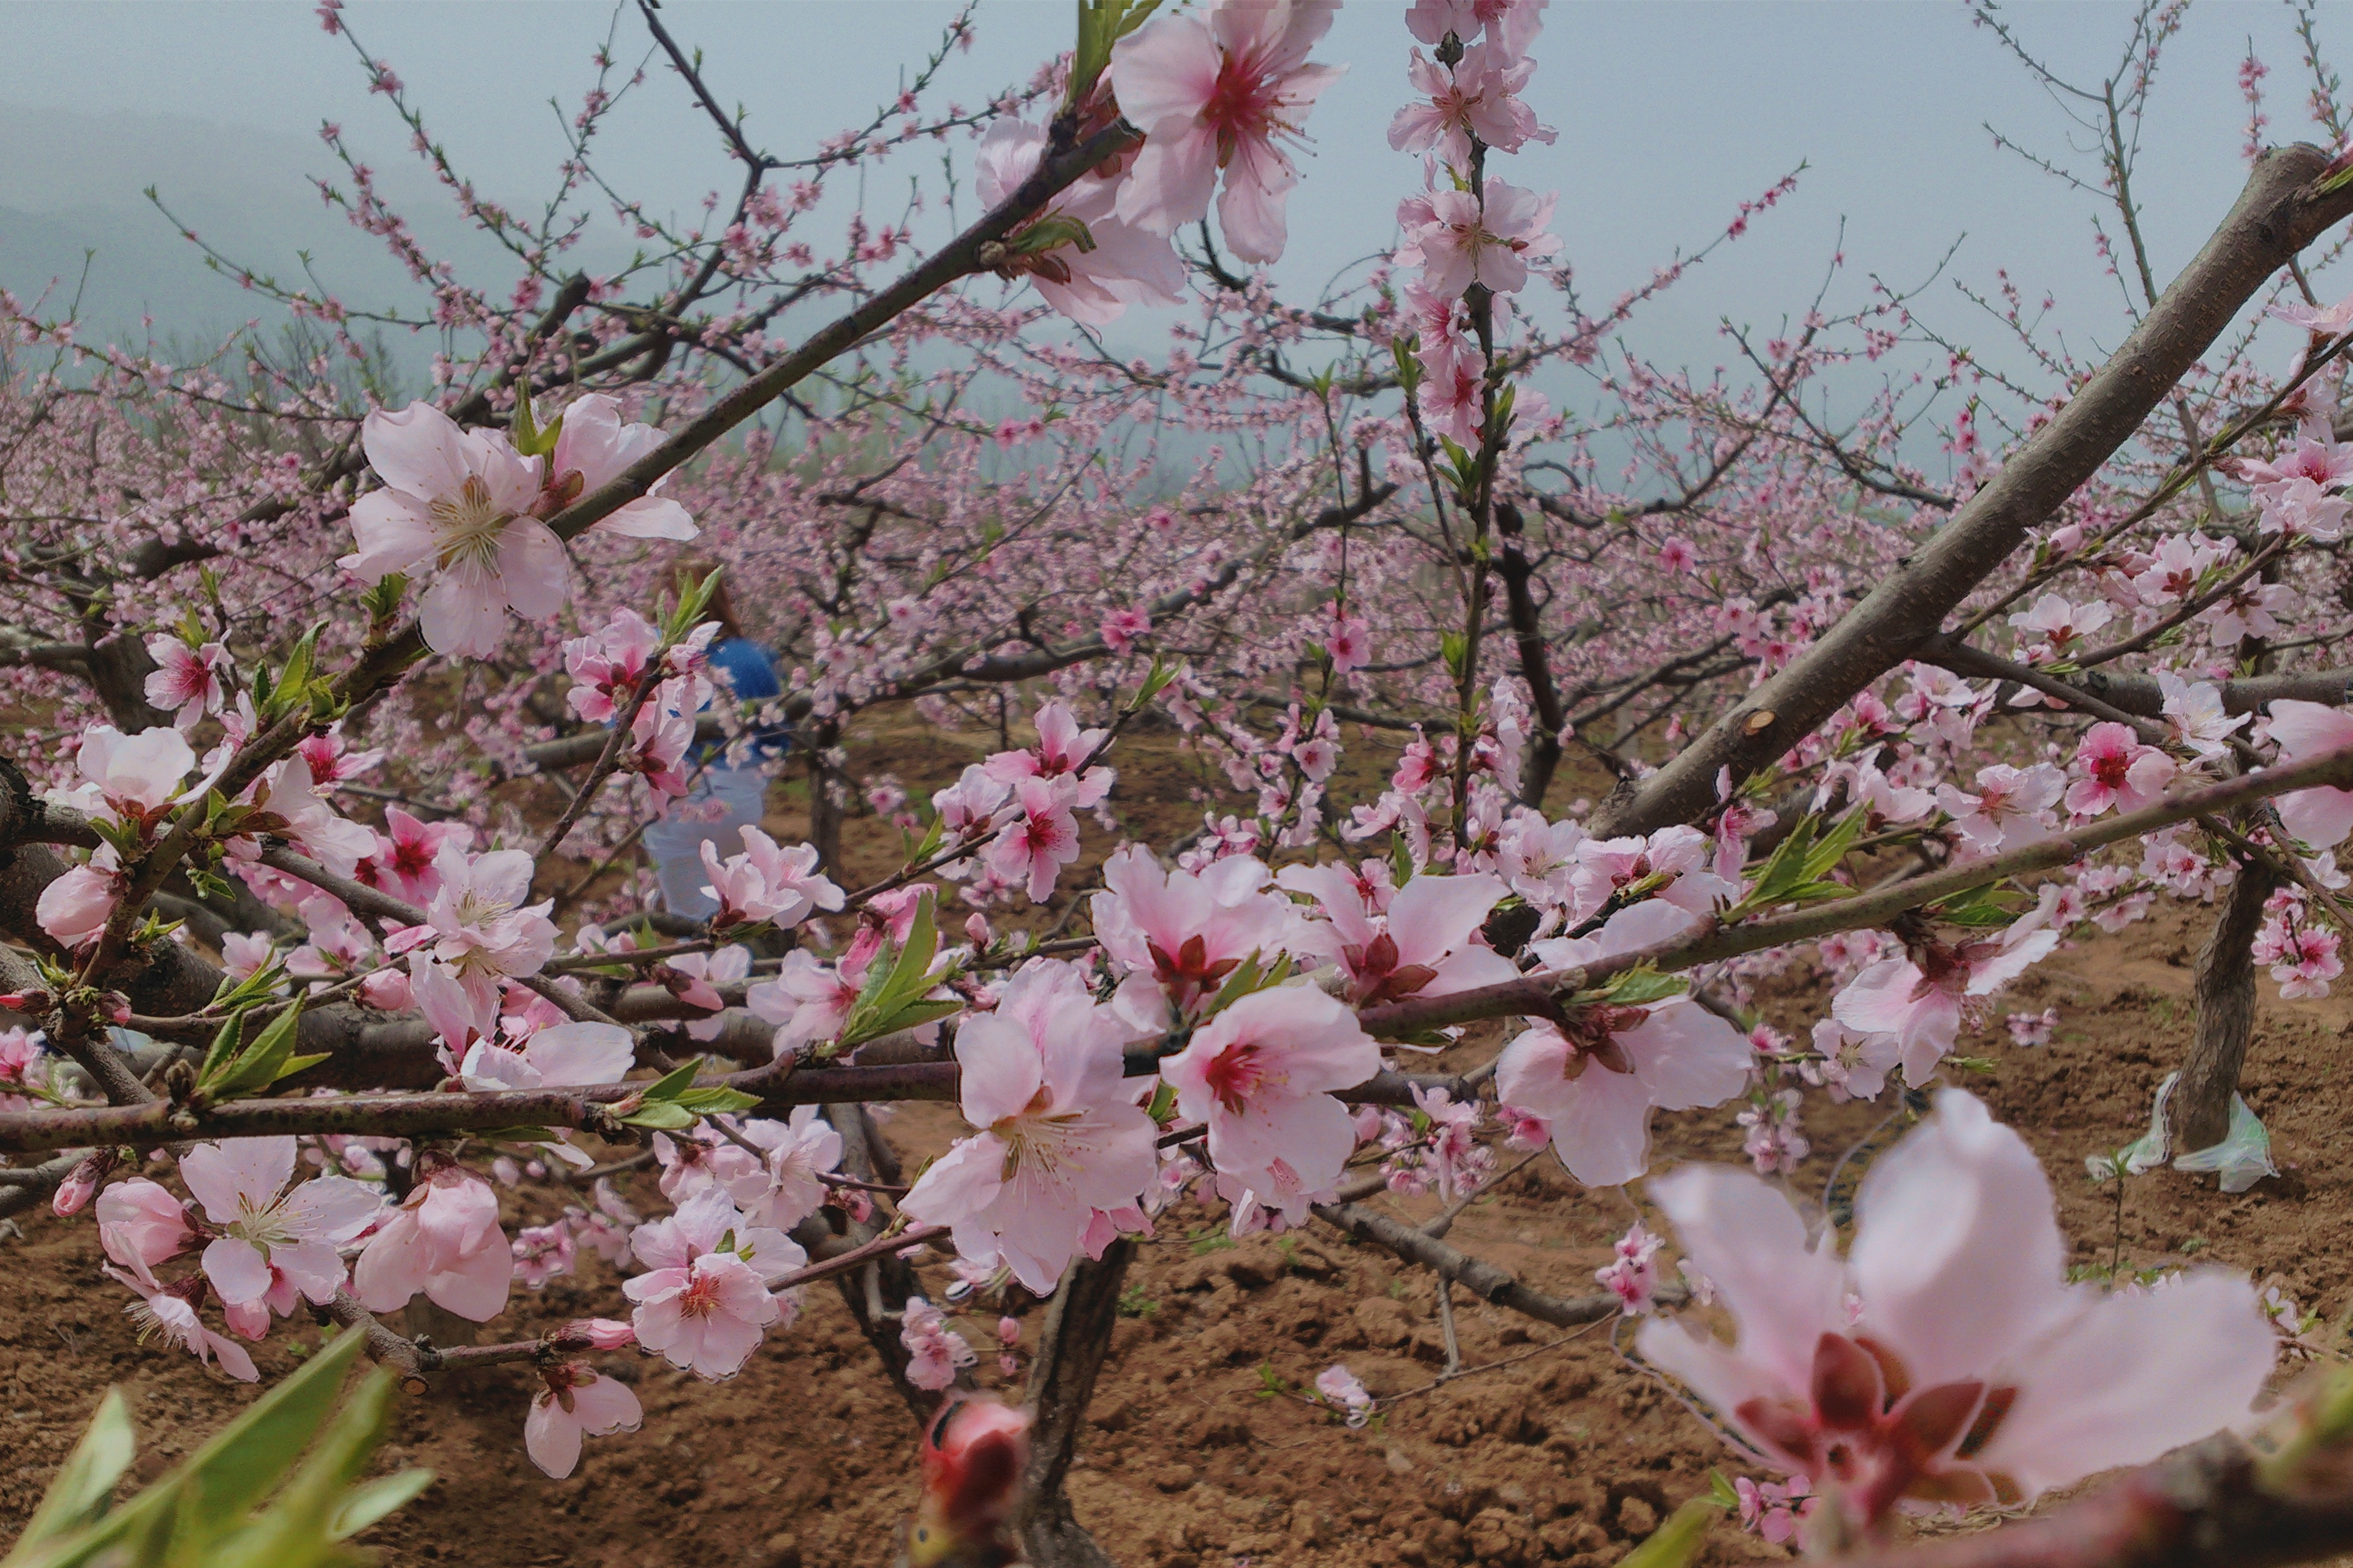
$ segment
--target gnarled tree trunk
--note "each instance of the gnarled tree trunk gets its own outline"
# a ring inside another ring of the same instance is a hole
[[[1098,1376],[1108,1353],[1125,1276],[1135,1245],[1124,1237],[1112,1243],[1100,1261],[1078,1258],[1065,1275],[1050,1306],[1024,1403],[1032,1415],[1029,1459],[1024,1476],[1017,1529],[1031,1568],[1113,1568],[1109,1556],[1073,1515],[1064,1486]]]
[[[2263,919],[2264,902],[2279,884],[2268,865],[2245,862],[2219,910],[2215,923],[2198,958],[2195,977],[2196,1018],[2193,1040],[2168,1103],[2170,1148],[2176,1155],[2207,1149],[2221,1142],[2228,1131],[2231,1100],[2237,1089],[2252,1035],[2256,995],[2255,965],[2251,945]]]

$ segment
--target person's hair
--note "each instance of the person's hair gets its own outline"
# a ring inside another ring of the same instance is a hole
[[[705,618],[719,621],[723,637],[744,638],[747,634],[735,611],[726,578],[723,575],[704,610]],[[721,566],[719,563],[701,557],[690,557],[677,562],[672,568],[675,591],[683,596]]]

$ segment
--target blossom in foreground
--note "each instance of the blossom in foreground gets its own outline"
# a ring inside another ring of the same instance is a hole
[[[2269,732],[2279,746],[2283,762],[2301,762],[2353,747],[2353,713],[2318,703],[2286,700],[2273,702]],[[2353,831],[2353,791],[2324,786],[2283,795],[2276,803],[2281,821],[2291,834],[2316,850],[2334,847]]]
[[[145,678],[143,694],[149,705],[174,713],[174,726],[183,731],[192,728],[205,716],[220,710],[226,695],[221,671],[231,668],[231,658],[224,645],[214,641],[193,647],[177,636],[160,634],[147,638],[146,649],[158,668]]]
[[[1968,1000],[1991,994],[2056,948],[2061,935],[2052,923],[2059,889],[2047,884],[2038,908],[1990,937],[1950,945],[1930,938],[1911,953],[1883,959],[1863,970],[1832,999],[1832,1018],[1861,1034],[1894,1037],[1901,1050],[1905,1079],[1915,1087],[1926,1086],[1937,1062],[1955,1047]]]
[[[773,1039],[773,1051],[779,1057],[792,1054],[811,1042],[829,1040],[839,1034],[859,997],[866,965],[852,963],[847,955],[839,966],[823,965],[803,947],[786,952],[776,978],[750,984],[745,993],[746,1008],[764,1020],[780,1026]]]
[[[540,510],[568,505],[585,493],[599,489],[662,444],[662,431],[648,424],[623,421],[618,402],[608,395],[591,392],[565,407]],[[671,477],[667,475],[654,483],[651,492],[628,502],[593,526],[596,531],[632,538],[691,542],[699,532],[688,511],[675,500],[660,493]]]
[[[1223,171],[1218,216],[1229,247],[1244,261],[1267,264],[1279,258],[1286,244],[1285,202],[1300,175],[1276,141],[1302,142],[1308,110],[1346,68],[1309,64],[1306,54],[1329,28],[1339,0],[1213,0],[1205,14],[1162,16],[1116,45],[1107,74],[1125,118],[1146,133],[1146,141],[1121,188],[1115,214],[1122,219],[1160,236],[1204,217]]]
[[[2100,815],[2113,806],[2125,813],[2138,810],[2159,800],[2179,769],[2171,758],[2159,749],[2139,743],[2133,730],[2121,722],[2105,721],[2092,726],[2085,733],[2075,760],[2082,774],[2069,786],[2064,802],[2070,811],[2084,817]]]
[[[539,1369],[543,1387],[533,1397],[525,1422],[525,1448],[533,1464],[552,1479],[564,1479],[576,1468],[584,1437],[638,1429],[643,1415],[638,1397],[625,1384],[601,1376],[582,1362],[560,1362]]]
[[[125,823],[143,823],[191,795],[181,791],[186,775],[196,764],[195,754],[176,728],[157,725],[129,735],[109,725],[98,724],[84,731],[75,752],[77,767],[84,784],[72,793],[70,803]]]
[[[1028,1453],[1028,1414],[987,1398],[970,1398],[945,1403],[923,1438],[921,1491],[908,1541],[907,1568],[961,1568],[968,1564],[1012,1563],[1022,1555],[1008,1528]]]
[[[1162,1062],[1162,1077],[1176,1089],[1178,1110],[1187,1120],[1206,1124],[1211,1163],[1221,1173],[1246,1183],[1262,1205],[1280,1210],[1291,1224],[1303,1221],[1309,1204],[1334,1187],[1356,1141],[1351,1113],[1332,1093],[1369,1080],[1380,1068],[1379,1049],[1345,1005],[1308,985],[1289,984],[1243,996],[1196,1030],[1183,1051]]]
[[[142,1300],[127,1309],[142,1342],[153,1334],[195,1355],[200,1362],[210,1365],[216,1360],[227,1374],[248,1383],[259,1382],[259,1373],[248,1352],[230,1338],[215,1332],[205,1325],[195,1309],[205,1289],[204,1275],[192,1275],[169,1286],[161,1285],[143,1265],[133,1262],[120,1271],[111,1265],[100,1265],[102,1271],[137,1294]]]
[[[1155,233],[1115,216],[1119,186],[1091,174],[1070,186],[1040,215],[1008,238],[1018,243],[1022,235],[1059,220],[1084,225],[1087,240],[1009,257],[1006,270],[1027,274],[1046,301],[1065,316],[1087,325],[1104,326],[1121,318],[1128,305],[1169,305],[1182,302],[1187,276],[1166,233]],[[994,210],[1008,202],[1034,174],[1047,148],[1048,130],[1008,115],[997,120],[983,141],[976,157],[976,187],[984,210]]]
[[[1051,895],[1060,868],[1078,858],[1080,852],[1079,834],[1072,812],[1080,784],[1066,777],[1028,777],[1018,784],[1007,823],[983,850],[980,858],[992,873],[1008,884],[1024,887],[1031,902],[1042,902]]]
[[[731,924],[769,921],[783,929],[797,925],[817,910],[838,911],[843,907],[845,892],[818,870],[818,853],[806,843],[784,849],[758,826],[746,824],[739,829],[745,851],[721,861],[714,840],[703,840],[701,858],[712,881],[700,889],[723,906],[712,921],[715,929]]]
[[[966,1018],[957,1032],[955,1049],[961,1069],[960,1104],[965,1121],[981,1131],[959,1142],[924,1172],[900,1206],[919,1223],[951,1225],[959,1255],[975,1261],[996,1258],[1034,1293],[1050,1294],[1080,1246],[1092,1213],[1133,1205],[1157,1177],[1154,1122],[1122,1085],[1124,1044],[1136,1032],[1113,1009],[1094,1004],[1076,969],[1042,961],[1006,983],[996,1011]]]
[[[1948,784],[1937,785],[1936,801],[1952,818],[1970,854],[1986,856],[2035,843],[2052,836],[2052,809],[2057,805],[2066,786],[2065,775],[2053,764],[2042,762],[2023,769],[1999,763],[1978,769],[1975,776],[1977,793],[1972,795]]]
[[[2162,693],[2161,711],[2170,740],[2204,758],[2228,753],[2234,732],[2250,721],[2252,714],[2227,715],[2220,689],[2211,682],[2189,683],[2172,671],[2159,670],[2155,677]]]
[[[1730,1346],[1683,1324],[1646,1324],[1636,1342],[1645,1359],[1691,1387],[1778,1469],[1805,1475],[1866,1529],[1898,1506],[2015,1504],[2110,1467],[2139,1463],[2247,1417],[2277,1354],[2274,1336],[2245,1279],[2220,1269],[2194,1269],[2144,1291],[2113,1293],[2065,1282],[2066,1253],[2047,1178],[2031,1149],[1966,1092],[1940,1093],[1934,1115],[1871,1167],[1857,1195],[1858,1230],[1849,1257],[1809,1242],[1807,1223],[1783,1194],[1747,1173],[1695,1165],[1652,1183],[1652,1194],[1732,1315],[1738,1337]]]
[[[455,844],[461,851],[471,840],[471,827],[458,822],[426,823],[396,805],[385,809],[385,831],[377,833],[375,852],[354,868],[357,879],[411,903],[427,904],[438,891],[442,877],[437,861],[445,844]]]
[[[1472,939],[1506,889],[1501,879],[1488,873],[1461,876],[1418,876],[1392,893],[1340,864],[1285,868],[1276,878],[1281,888],[1314,898],[1328,919],[1301,923],[1300,950],[1337,963],[1347,979],[1349,1001],[1359,1006],[1417,995],[1435,996],[1516,979],[1519,972],[1511,961]]]
[[[1549,257],[1562,248],[1559,237],[1546,231],[1558,197],[1490,179],[1484,184],[1484,199],[1469,192],[1445,188],[1404,200],[1398,213],[1405,241],[1392,258],[1398,266],[1422,268],[1422,282],[1433,294],[1450,298],[1463,293],[1474,281],[1499,294],[1515,293],[1528,283],[1530,262]]]
[[[35,917],[42,931],[61,946],[71,948],[93,940],[103,931],[128,885],[114,847],[101,844],[85,864],[72,867],[44,887],[36,903]]]
[[[1071,804],[1082,810],[1100,805],[1117,780],[1115,769],[1089,763],[1103,750],[1109,734],[1107,728],[1082,729],[1067,705],[1058,701],[1042,704],[1035,720],[1039,742],[1035,748],[993,752],[982,765],[986,776],[1017,788],[1025,779],[1072,779],[1076,787]]]
[[[1539,123],[1532,109],[1518,97],[1533,75],[1535,63],[1524,58],[1514,59],[1496,43],[1472,45],[1451,70],[1414,50],[1409,70],[1411,85],[1428,100],[1398,110],[1387,133],[1392,149],[1415,152],[1437,151],[1443,161],[1461,172],[1471,168],[1472,137],[1501,152],[1514,153],[1531,140],[1553,143],[1557,132]]]
[[[206,1247],[202,1267],[227,1309],[248,1310],[271,1292],[275,1277],[283,1277],[314,1304],[331,1301],[346,1279],[339,1247],[365,1229],[383,1205],[376,1189],[343,1176],[322,1175],[290,1187],[297,1160],[296,1140],[290,1136],[238,1139],[195,1145],[179,1161],[180,1174],[220,1236]]]
[[[635,1059],[635,1041],[628,1028],[617,1025],[586,1021],[565,1023],[534,1030],[514,1048],[491,1037],[478,1037],[465,1054],[459,1072],[469,1090],[513,1089],[610,1084],[622,1080]]]
[[[1663,1245],[1663,1239],[1651,1233],[1638,1219],[1613,1246],[1612,1261],[1595,1271],[1594,1279],[1620,1298],[1622,1311],[1633,1317],[1650,1312],[1658,1283],[1656,1255]]]
[[[785,1320],[788,1303],[770,1294],[771,1284],[807,1264],[804,1250],[779,1231],[748,1225],[722,1185],[712,1184],[688,1197],[671,1216],[641,1226],[631,1237],[631,1249],[649,1271],[624,1281],[623,1290],[637,1305],[630,1321],[639,1344],[712,1382],[734,1374],[762,1342],[765,1327]]]
[[[94,1212],[103,1249],[118,1264],[152,1268],[182,1251],[193,1236],[181,1201],[158,1184],[139,1176],[111,1185],[98,1194]]]
[[[1117,992],[1117,1005],[1144,1030],[1164,1029],[1215,995],[1229,974],[1255,953],[1270,965],[1293,931],[1296,920],[1287,900],[1266,890],[1270,874],[1263,863],[1246,856],[1229,856],[1195,873],[1165,871],[1147,847],[1132,844],[1107,858],[1101,873],[1107,891],[1093,896],[1089,910],[1101,947],[1128,974]]]
[[[1542,15],[1550,0],[1416,0],[1406,15],[1406,25],[1414,38],[1436,47],[1451,34],[1466,45],[1480,37],[1482,28],[1487,40],[1500,47],[1507,57],[1515,58],[1525,53],[1542,26]]]
[[[353,1288],[364,1305],[376,1313],[401,1309],[418,1292],[455,1314],[480,1323],[497,1315],[507,1303],[514,1266],[511,1247],[500,1226],[496,1194],[487,1182],[454,1163],[445,1163],[420,1177],[392,1219],[369,1237],[353,1270]]]
[[[1498,1061],[1496,1083],[1499,1100],[1547,1121],[1555,1150],[1570,1174],[1588,1186],[1618,1185],[1646,1170],[1652,1109],[1682,1110],[1714,1105],[1741,1092],[1755,1054],[1740,1031],[1681,994],[1638,1006],[1602,1005],[1583,1010],[1565,1027],[1547,1019],[1509,1042]],[[1595,936],[1532,944],[1546,969],[1589,964],[1672,938],[1689,930],[1689,913],[1653,899],[1617,913]]]
[[[827,1187],[821,1177],[838,1167],[844,1148],[839,1131],[818,1116],[818,1107],[807,1105],[794,1108],[786,1121],[754,1120],[744,1124],[743,1139],[764,1151],[763,1162],[754,1171],[733,1171],[721,1177],[731,1197],[753,1225],[785,1232],[816,1211],[825,1200]]]
[[[554,954],[556,930],[547,916],[554,900],[527,905],[534,867],[531,855],[518,850],[498,850],[470,858],[455,843],[445,843],[436,864],[441,885],[426,911],[426,923],[395,932],[385,943],[387,952],[403,952],[432,942],[432,956],[451,970],[480,1004],[493,1005],[501,980],[536,973]]]
[[[373,411],[363,424],[362,445],[383,486],[354,501],[351,513],[357,550],[338,563],[371,585],[394,574],[430,573],[432,580],[419,609],[420,626],[427,646],[445,655],[480,658],[494,655],[506,632],[505,613],[511,607],[526,620],[543,621],[560,611],[568,595],[568,563],[562,542],[532,513],[542,491],[540,462],[521,455],[497,432],[464,430],[429,403],[415,402],[398,413]]]

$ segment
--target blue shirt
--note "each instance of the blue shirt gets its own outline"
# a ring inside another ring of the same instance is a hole
[[[784,689],[774,664],[765,650],[747,638],[729,637],[715,641],[708,649],[708,661],[714,671],[723,676],[738,701],[764,702],[783,697]],[[789,724],[755,730],[755,753],[764,759],[784,755],[788,749],[791,731]],[[706,744],[699,752],[698,756],[717,756],[724,748],[715,744]]]

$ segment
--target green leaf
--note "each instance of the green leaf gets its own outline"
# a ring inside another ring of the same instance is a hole
[[[317,1056],[296,1058],[291,1054],[302,1007],[300,998],[279,1013],[259,1037],[214,1071],[208,1059],[208,1072],[199,1077],[198,1090],[216,1102],[265,1089],[283,1077],[324,1058]]]
[[[1009,254],[1024,256],[1039,255],[1066,245],[1074,246],[1082,254],[1092,253],[1096,247],[1096,242],[1087,226],[1082,220],[1057,213],[1033,222],[1006,246]]]
[[[708,1116],[737,1112],[753,1109],[761,1103],[758,1097],[728,1088],[715,1086],[687,1089],[678,1096],[675,1103],[699,1116]]]
[[[564,417],[561,414],[551,423],[542,427],[537,422],[532,398],[527,388],[519,388],[512,423],[512,443],[517,452],[525,457],[546,456],[553,453],[561,436]]]
[[[624,1124],[655,1131],[674,1131],[693,1126],[699,1119],[697,1115],[674,1100],[649,1101],[636,1110],[622,1115],[617,1119]]]
[[[114,1487],[135,1455],[136,1440],[121,1390],[110,1387],[91,1422],[60,1469],[16,1542],[16,1554],[97,1521],[105,1512]]]
[[[692,1086],[702,1065],[699,1058],[688,1062],[666,1074],[645,1090],[643,1098],[648,1100],[676,1100],[682,1092]]]
[[[338,1542],[370,1527],[416,1498],[432,1483],[436,1472],[427,1468],[410,1468],[364,1484],[351,1490],[327,1529],[330,1538]]]
[[[332,1412],[345,1373],[366,1342],[364,1329],[354,1327],[256,1401],[175,1469],[95,1525],[28,1555],[20,1549],[5,1559],[5,1568],[81,1568],[102,1562],[164,1563],[206,1562],[205,1549],[244,1524],[248,1510],[290,1469]]]
[[[331,1552],[335,1538],[332,1533],[351,1483],[355,1480],[388,1425],[394,1380],[390,1372],[378,1368],[367,1374],[318,1439],[307,1460],[264,1512],[207,1556],[206,1568],[302,1568],[348,1559],[347,1554]]]
[[[840,1050],[960,1011],[961,1002],[924,1000],[924,994],[946,977],[931,973],[938,945],[932,893],[922,895],[904,945],[890,950],[872,966],[858,1000],[845,1020],[834,1049]]]
[[[226,1021],[216,1032],[205,1058],[199,1075],[200,1083],[211,1080],[236,1057],[241,1047],[245,1011],[241,1009]]]
[[[1683,994],[1688,990],[1688,980],[1682,975],[1662,973],[1651,965],[1645,964],[1620,973],[1610,979],[1599,994],[1601,999],[1611,1005],[1641,1006]]]
[[[1697,1555],[1708,1531],[1726,1507],[1713,1492],[1688,1500],[1658,1530],[1620,1561],[1619,1568],[1683,1568]]]

